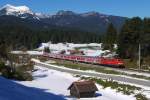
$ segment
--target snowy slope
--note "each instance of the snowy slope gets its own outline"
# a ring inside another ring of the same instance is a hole
[[[0,77],[0,100],[66,100],[64,99],[71,100],[76,100],[76,98],[71,97],[68,90],[67,89],[70,85],[73,82],[79,80],[79,78],[77,78],[68,73],[62,72],[57,71],[48,69],[43,67],[36,66],[36,71],[34,72],[33,73],[34,80],[32,81],[21,81],[23,82],[18,81],[14,81],[6,79],[2,77]],[[97,97],[91,98],[81,98],[81,100],[134,100],[136,99],[132,96],[123,95],[122,93],[117,93],[116,91],[109,88],[103,89],[101,85],[96,84],[99,90],[96,94],[97,94]]]
[[[79,80],[79,78],[74,77],[70,74],[66,73],[53,70],[48,69],[43,67],[36,66],[36,69],[39,69],[33,73],[34,79],[33,81],[29,82],[30,81],[24,82],[16,82],[18,83],[26,86],[29,87],[39,88],[45,90],[45,92],[49,93],[53,93],[57,95],[61,96],[65,99],[73,100],[76,99],[69,96],[70,95],[68,90],[67,89],[70,85],[73,82]],[[99,90],[97,93],[98,96],[94,98],[83,98],[80,100],[135,100],[135,98],[131,96],[127,96],[122,94],[123,93],[118,93],[115,91],[109,88],[105,89],[104,89],[99,85],[97,85]],[[103,96],[100,96],[101,95]]]
[[[64,98],[62,96],[53,94],[54,93],[47,93],[46,90],[45,90],[41,88],[31,87],[27,87],[23,85],[17,83],[13,81],[6,79],[2,77],[0,77],[0,100],[64,100]]]

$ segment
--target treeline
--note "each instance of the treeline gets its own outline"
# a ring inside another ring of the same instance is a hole
[[[132,59],[137,58],[138,54],[139,44],[141,44],[142,57],[146,57],[150,56],[150,18],[146,18],[142,19],[138,17],[136,17],[126,20],[123,26],[120,31],[121,32],[117,32],[113,25],[111,23],[108,28],[105,36],[103,42],[106,44],[111,45],[108,47],[112,47],[110,46],[115,43],[118,44],[118,53],[120,57],[125,58],[130,58]]]
[[[64,42],[85,43],[96,42],[101,42],[101,40],[100,35],[95,34],[73,29],[59,28],[47,29],[43,29],[33,30],[32,28],[26,27],[28,26],[18,24],[12,25],[11,24],[3,25],[0,24],[0,45],[3,44],[4,44],[8,46],[12,48],[10,49],[18,49],[22,46],[24,46],[29,49],[33,49],[38,47],[41,44],[39,43],[45,42],[52,41],[53,43]]]
[[[23,23],[27,21],[18,21],[14,20],[13,23],[8,23],[12,20],[10,19],[7,23],[5,19],[3,23],[3,20],[0,21],[0,51],[2,56],[6,56],[4,51],[10,51],[7,49],[16,50],[20,48],[20,47],[24,46],[28,49],[33,49],[38,47],[42,42],[46,42],[50,41],[54,43],[62,42],[87,43],[96,42],[98,43],[103,42],[106,46],[106,48],[113,49],[113,43],[118,44],[118,51],[117,51],[120,57],[125,58],[133,58],[137,57],[138,53],[138,47],[139,43],[141,44],[142,54],[142,56],[150,56],[150,18],[146,18],[142,19],[138,17],[133,17],[135,18],[127,19],[125,22],[123,26],[119,32],[118,32],[112,24],[109,25],[105,35],[103,36],[97,34],[81,31],[82,30],[64,28],[60,27],[46,28],[41,28],[34,30],[36,29],[31,27],[33,26],[26,24]]]

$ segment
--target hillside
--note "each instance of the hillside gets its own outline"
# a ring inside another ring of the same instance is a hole
[[[0,89],[0,100],[28,100],[32,98],[32,100],[42,100],[40,99],[47,100],[64,100],[63,97],[62,97],[58,95],[52,94],[54,93],[49,93],[45,92],[45,90],[43,89],[31,87],[29,87],[19,84],[14,81],[9,80],[4,78],[0,76],[0,84],[1,82]]]
[[[0,84],[1,82],[0,89],[0,99],[3,100],[42,100],[40,99],[47,100],[73,100],[77,98],[70,97],[69,89],[68,91],[67,89],[71,84],[73,82],[80,79],[75,77],[70,74],[53,70],[48,69],[40,66],[36,66],[36,71],[33,73],[34,79],[33,81],[23,81],[21,82],[17,81],[13,81],[0,77]],[[109,88],[105,89],[101,88],[103,87],[97,84],[99,91],[97,91],[97,97],[93,98],[81,98],[81,100],[100,100],[98,99],[107,100],[113,100],[111,99],[117,100],[121,100],[119,99],[126,100],[134,100],[136,99],[132,96],[128,96],[121,93],[116,92],[116,91]]]

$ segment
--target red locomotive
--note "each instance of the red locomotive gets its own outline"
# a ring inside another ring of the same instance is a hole
[[[53,58],[67,60],[79,62],[89,63],[101,65],[114,67],[121,68],[125,68],[124,64],[122,60],[117,58],[111,58],[97,57],[86,56],[76,55],[72,55],[60,54],[48,53],[44,53],[43,56]]]

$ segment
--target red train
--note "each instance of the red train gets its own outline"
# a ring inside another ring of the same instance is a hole
[[[115,58],[110,58],[96,57],[86,56],[76,55],[72,55],[58,54],[48,53],[44,53],[43,56],[53,58],[67,60],[79,62],[89,63],[94,64],[106,66],[114,67],[121,68],[125,68],[124,63],[121,59]]]

